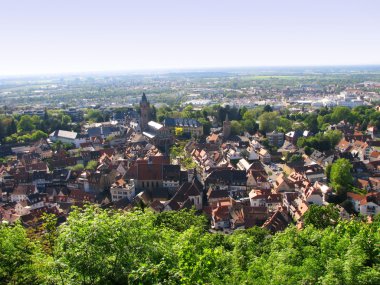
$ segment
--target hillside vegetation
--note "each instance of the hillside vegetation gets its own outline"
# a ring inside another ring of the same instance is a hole
[[[147,211],[119,212],[101,209],[95,206],[88,206],[81,210],[75,208],[66,222],[57,228],[55,218],[46,215],[44,224],[38,230],[25,229],[20,225],[10,226],[0,224],[0,284],[276,284],[280,285],[289,284],[380,284],[380,221],[378,217],[371,224],[356,220],[339,222],[333,226],[322,228],[308,225],[301,231],[292,226],[285,231],[274,235],[260,228],[237,231],[230,235],[216,234],[207,232],[207,221],[205,217],[196,215],[194,211],[168,212],[157,214]]]

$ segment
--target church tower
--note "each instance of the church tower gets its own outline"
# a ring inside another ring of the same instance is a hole
[[[150,121],[150,103],[149,103],[145,94],[146,93],[143,93],[142,98],[140,102],[140,122],[141,130],[144,131],[147,129],[148,122]]]
[[[231,133],[231,122],[229,121],[228,114],[226,114],[226,117],[224,122],[223,123],[223,138],[226,139],[230,137]]]

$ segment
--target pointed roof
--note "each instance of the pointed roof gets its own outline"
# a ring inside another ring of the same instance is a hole
[[[148,103],[148,102],[145,92],[143,92],[142,99],[141,98],[141,103]]]

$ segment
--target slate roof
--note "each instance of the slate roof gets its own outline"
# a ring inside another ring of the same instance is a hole
[[[216,182],[220,183],[223,182],[227,184],[244,183],[246,183],[247,179],[246,175],[246,171],[242,170],[241,170],[219,169],[221,170],[215,170],[209,174],[207,178],[206,177],[206,182],[211,183]]]
[[[194,119],[190,118],[165,118],[163,122],[163,125],[167,127],[193,127],[193,128],[197,127],[201,127],[202,125],[200,122]]]

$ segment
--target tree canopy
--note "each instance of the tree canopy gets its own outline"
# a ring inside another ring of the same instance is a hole
[[[334,162],[331,167],[330,174],[330,179],[332,187],[335,189],[339,196],[340,195],[344,195],[345,193],[352,184],[353,182],[352,169],[353,167],[349,160],[342,158]]]
[[[333,223],[319,224],[318,219],[319,212],[322,208],[315,207],[310,220],[302,231],[291,225],[285,231],[272,235],[264,229],[255,227],[247,230],[238,230],[230,235],[210,233],[206,230],[207,220],[204,216],[196,214],[195,210],[188,210],[155,214],[149,210],[126,212],[102,209],[96,206],[87,206],[83,209],[74,208],[66,222],[57,228],[54,218],[48,217],[37,235],[31,235],[20,225],[10,226],[0,223],[0,283],[5,284],[257,284],[281,285],[286,284],[380,284],[379,217],[369,224],[358,220],[342,221],[338,219]],[[335,221],[336,215],[322,214],[326,222],[332,217]]]

